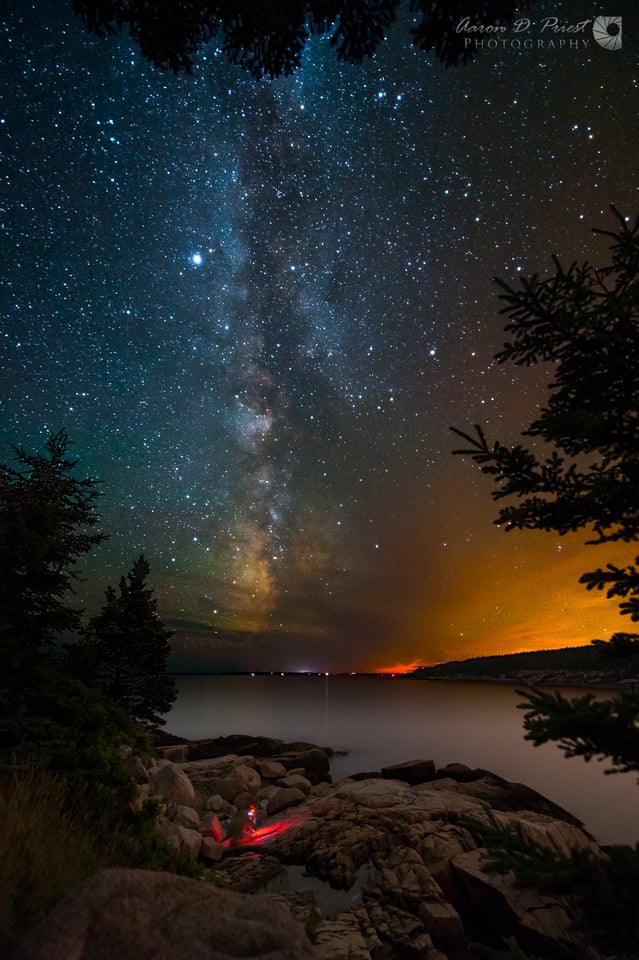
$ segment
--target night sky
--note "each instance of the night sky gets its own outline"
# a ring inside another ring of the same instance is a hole
[[[362,66],[338,65],[326,38],[313,39],[295,76],[258,83],[207,46],[190,77],[166,75],[147,64],[125,35],[104,40],[90,37],[62,0],[35,4],[14,0],[2,6],[2,333],[0,367],[1,459],[9,459],[8,441],[41,450],[48,434],[66,428],[82,473],[103,480],[99,510],[108,539],[83,564],[82,604],[95,613],[105,591],[144,551],[164,621],[175,630],[173,665],[182,669],[381,670],[470,656],[582,643],[629,626],[611,603],[577,585],[579,574],[616,556],[607,548],[582,547],[586,534],[568,538],[497,530],[490,483],[472,463],[450,455],[456,443],[448,427],[482,423],[490,437],[512,442],[543,401],[549,371],[497,367],[491,358],[505,340],[494,278],[552,272],[551,256],[607,263],[607,246],[590,228],[614,228],[610,202],[632,218],[639,212],[637,17],[630,2],[611,4],[606,13],[624,15],[623,49],[605,50],[585,30],[586,48],[538,48],[543,15],[574,23],[601,13],[586,2],[537,3],[529,13],[534,49],[485,49],[479,64],[444,69],[434,57],[411,50],[405,24]]]

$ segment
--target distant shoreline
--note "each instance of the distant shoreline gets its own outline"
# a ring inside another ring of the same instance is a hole
[[[192,671],[188,670],[182,671],[167,671],[171,677],[190,676],[230,677],[271,677],[275,679],[283,677],[299,677],[319,679],[325,678],[336,679],[355,679],[362,678],[379,679],[414,678],[412,672],[398,672],[394,673],[388,672],[367,672],[363,671],[341,672],[281,671]]]
[[[416,677],[412,678],[434,682],[440,681],[445,682],[479,683],[509,685],[518,685],[534,687],[542,686],[605,689],[620,689],[639,684],[639,677],[615,680],[608,678],[591,678],[573,675],[538,676],[534,675],[504,676],[497,677],[491,676],[471,676],[451,673],[434,676]]]
[[[639,676],[622,677],[606,675],[606,673],[552,672],[524,671],[516,673],[495,675],[466,673],[453,671],[445,673],[439,668],[423,668],[421,672],[390,674],[358,673],[330,673],[262,672],[173,672],[169,675],[175,679],[192,677],[197,678],[259,678],[276,679],[287,678],[345,680],[370,679],[380,680],[414,680],[436,682],[471,683],[506,685],[519,685],[531,687],[564,687],[606,689],[624,689],[639,684]],[[430,675],[429,669],[438,670]]]
[[[535,651],[474,658],[439,664],[435,666],[418,668],[413,675],[418,679],[445,680],[453,682],[464,681],[516,684],[531,686],[621,688],[639,683],[639,656],[606,657],[599,645],[591,644],[584,646]]]
[[[423,666],[409,672],[371,671],[216,670],[170,670],[171,677],[264,678],[307,678],[311,679],[440,680],[452,682],[469,682],[560,687],[625,688],[639,683],[639,655],[619,657],[606,657],[601,644],[590,644],[582,646],[477,657],[440,663],[433,666]]]

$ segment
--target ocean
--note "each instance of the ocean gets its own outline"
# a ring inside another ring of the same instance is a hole
[[[510,685],[417,680],[402,677],[273,676],[178,676],[178,697],[167,717],[166,731],[192,740],[234,734],[245,734],[306,741],[337,750],[330,764],[333,781],[363,771],[378,771],[383,766],[419,758],[432,759],[439,767],[453,761],[487,769],[509,780],[525,783],[577,816],[601,844],[638,842],[637,800],[639,788],[635,774],[605,775],[606,763],[566,758],[553,743],[537,748],[525,741],[517,688]],[[586,691],[570,688],[565,695],[579,695]],[[601,698],[610,695],[607,691],[591,691]]]

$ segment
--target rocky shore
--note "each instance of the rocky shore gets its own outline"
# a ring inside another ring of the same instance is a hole
[[[473,821],[516,827],[526,838],[566,853],[577,847],[605,856],[575,818],[526,786],[506,781],[492,773],[453,763],[439,769],[426,758],[331,783],[328,750],[314,745],[245,737],[189,742],[165,737],[153,756],[138,756],[123,746],[122,758],[135,783],[139,803],[152,796],[161,803],[155,833],[168,844],[189,850],[202,866],[202,880],[140,870],[108,869],[87,880],[25,939],[14,960],[230,960],[237,957],[281,960],[472,960],[474,942],[498,945],[504,937],[514,936],[524,950],[545,960],[602,960],[581,932],[584,925],[575,902],[517,887],[512,876],[490,872]]]

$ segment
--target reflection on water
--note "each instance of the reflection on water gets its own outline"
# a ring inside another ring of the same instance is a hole
[[[263,735],[288,740],[305,740],[348,753],[334,758],[331,765],[333,780],[358,772],[379,770],[383,766],[418,758],[433,759],[439,767],[453,761],[488,769],[508,779],[525,783],[578,816],[601,843],[635,843],[639,838],[636,809],[639,788],[634,774],[604,776],[605,764],[565,758],[553,744],[536,749],[523,739],[522,713],[515,708],[520,699],[514,687],[498,684],[429,682],[402,678],[335,678],[310,676],[234,677],[177,677],[179,695],[165,727],[172,733],[191,739],[237,734]],[[567,695],[578,695],[584,691],[570,690]]]
[[[282,892],[288,890],[302,891],[311,889],[315,895],[315,901],[319,907],[324,918],[329,919],[341,912],[348,910],[360,903],[362,899],[362,893],[373,882],[375,871],[372,863],[368,860],[356,872],[354,881],[347,890],[339,889],[306,872],[304,866],[286,866],[278,886],[270,885],[264,892]]]

